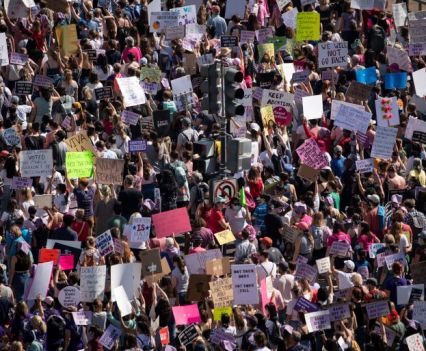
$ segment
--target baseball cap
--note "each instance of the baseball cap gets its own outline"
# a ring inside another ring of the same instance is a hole
[[[345,260],[344,262],[344,266],[349,270],[353,271],[355,269],[355,265],[353,261],[351,260]]]
[[[367,199],[376,204],[379,204],[380,202],[380,197],[376,194],[372,194],[374,195],[369,195],[368,194]]]
[[[221,197],[222,196],[217,196],[216,198],[215,196],[214,203],[216,204],[220,203],[224,203],[226,202],[225,198]]]
[[[255,131],[258,132],[260,131],[260,126],[256,123],[251,123],[250,125],[250,129]]]
[[[140,64],[143,65],[147,65],[148,64],[148,60],[144,57],[140,60]]]

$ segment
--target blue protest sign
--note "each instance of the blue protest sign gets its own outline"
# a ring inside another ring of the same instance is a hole
[[[389,73],[385,74],[385,88],[386,90],[395,88],[398,89],[402,89],[407,87],[407,72],[401,72],[397,73]]]
[[[356,70],[356,78],[357,82],[365,84],[371,84],[375,83],[377,79],[376,72],[376,68],[374,67],[370,67],[362,70]]]

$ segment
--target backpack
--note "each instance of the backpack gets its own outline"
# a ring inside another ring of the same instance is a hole
[[[383,28],[377,25],[374,25],[370,30],[368,37],[368,48],[371,49],[377,53],[378,53],[384,50],[386,37],[385,32]]]
[[[170,165],[171,169],[172,170],[176,180],[178,187],[183,187],[185,184],[187,180],[186,173],[185,169],[179,164],[175,165]]]
[[[386,211],[384,206],[378,206],[377,213],[379,224],[379,232],[382,234],[385,228],[386,220]]]
[[[283,339],[280,328],[277,322],[275,322],[273,326],[272,332],[270,336],[270,342],[274,345],[280,344]]]

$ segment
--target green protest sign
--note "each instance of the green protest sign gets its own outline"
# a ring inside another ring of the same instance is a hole
[[[91,151],[84,151],[82,152],[66,152],[66,164],[67,174],[68,178],[72,178],[93,177],[93,155]]]

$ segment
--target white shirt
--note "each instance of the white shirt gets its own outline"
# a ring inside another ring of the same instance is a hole
[[[277,267],[275,263],[268,261],[266,261],[262,263],[257,265],[256,270],[257,268],[257,272],[258,280],[259,282],[268,276],[271,276],[272,280],[274,280],[276,276]]]
[[[275,288],[280,291],[283,297],[284,302],[287,304],[292,299],[292,295],[291,291],[294,286],[294,276],[290,274],[283,274],[274,281],[274,288]]]

